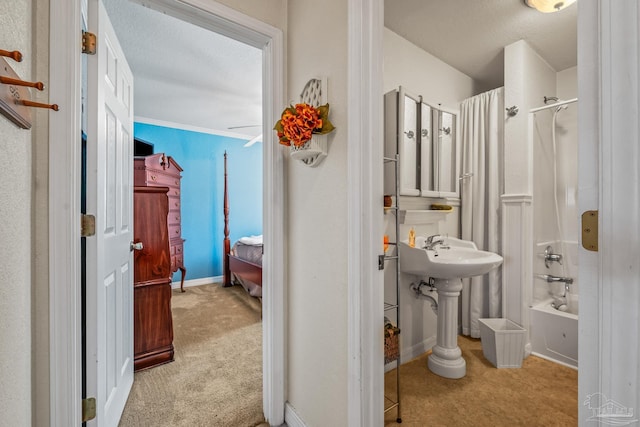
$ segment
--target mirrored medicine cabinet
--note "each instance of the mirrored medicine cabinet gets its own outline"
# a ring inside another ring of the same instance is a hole
[[[385,158],[394,158],[397,153],[399,162],[398,187],[400,196],[415,196],[445,198],[459,198],[457,171],[457,140],[457,112],[427,103],[422,97],[408,94],[402,86],[384,95],[385,127]],[[393,180],[395,176],[390,169],[391,165],[385,163],[385,194],[392,194],[395,187]]]

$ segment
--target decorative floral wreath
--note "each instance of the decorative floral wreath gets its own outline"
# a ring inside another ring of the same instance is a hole
[[[317,108],[304,103],[286,108],[281,115],[281,119],[276,122],[274,129],[277,133],[280,145],[300,147],[312,139],[312,134],[326,134],[332,132],[335,128],[328,119],[329,109],[329,103]]]

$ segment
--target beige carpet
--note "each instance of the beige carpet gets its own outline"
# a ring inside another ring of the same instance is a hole
[[[172,305],[174,324],[175,361],[136,373],[132,390],[120,422],[120,427],[134,427],[190,426],[253,427],[264,421],[262,407],[262,352],[261,307],[259,301],[251,297],[239,286],[223,288],[215,284],[187,288],[185,293],[175,290],[172,296]]]
[[[492,427],[533,426],[577,426],[578,409],[577,394],[577,371],[534,356],[526,358],[521,369],[497,369],[484,358],[479,339],[460,337],[458,341],[467,364],[467,376],[458,380],[445,379],[430,372],[427,367],[427,354],[421,356],[401,366],[401,382],[402,426],[488,426]],[[395,396],[395,369],[385,374],[385,393],[390,396]],[[385,416],[385,425],[395,425],[396,411],[391,409]]]

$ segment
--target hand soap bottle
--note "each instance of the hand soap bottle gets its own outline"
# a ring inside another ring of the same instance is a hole
[[[409,232],[408,243],[411,248],[415,247],[415,231],[413,227],[412,227]]]

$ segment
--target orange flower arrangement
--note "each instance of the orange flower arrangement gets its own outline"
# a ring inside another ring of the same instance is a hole
[[[275,123],[274,129],[277,133],[280,145],[300,147],[312,139],[312,134],[327,134],[335,129],[328,118],[329,108],[329,103],[318,107],[314,107],[305,103],[301,103],[287,108],[282,112],[281,119]]]

